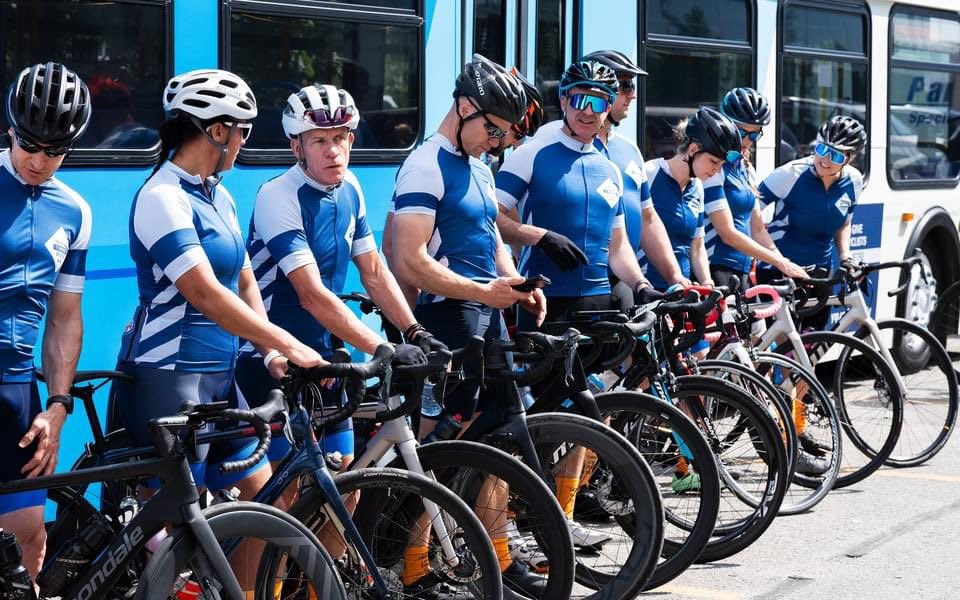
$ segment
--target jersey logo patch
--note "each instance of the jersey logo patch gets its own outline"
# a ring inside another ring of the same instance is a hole
[[[619,190],[611,179],[607,177],[601,185],[596,188],[596,192],[604,199],[611,208],[616,205],[620,198]]]
[[[836,208],[844,215],[847,214],[852,203],[848,195],[845,192],[835,203]]]
[[[645,174],[643,170],[635,161],[631,160],[624,170],[624,173],[630,177],[635,183],[638,189],[642,186]]]
[[[349,226],[347,228],[344,237],[345,240],[348,245],[351,245],[354,240],[354,235],[356,227],[356,223],[355,218],[351,215]]]
[[[69,247],[69,239],[65,230],[60,226],[44,244],[51,256],[54,262],[54,268],[55,272],[59,272],[62,265],[65,260]]]

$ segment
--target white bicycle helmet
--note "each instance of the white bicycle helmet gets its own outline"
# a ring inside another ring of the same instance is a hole
[[[346,127],[353,131],[359,124],[360,115],[352,96],[345,89],[339,89],[332,85],[312,84],[289,96],[282,117],[282,124],[285,134],[291,139],[307,131],[314,129],[327,129],[341,127]]]
[[[176,118],[178,114],[183,113],[204,121],[224,117],[239,121],[249,121],[255,118],[258,114],[255,96],[246,82],[236,75],[227,71],[215,69],[200,69],[177,75],[170,79],[164,91],[163,107],[168,119]]]

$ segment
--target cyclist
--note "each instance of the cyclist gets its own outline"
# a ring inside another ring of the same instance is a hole
[[[118,368],[135,375],[135,382],[114,384],[119,412],[133,445],[149,445],[148,420],[176,412],[184,400],[203,404],[224,399],[245,407],[246,403],[234,394],[234,377],[239,335],[251,341],[264,356],[270,357],[269,372],[278,379],[285,372],[286,358],[304,367],[324,364],[319,354],[268,320],[239,229],[233,197],[221,183],[221,172],[231,168],[257,114],[256,100],[247,83],[234,74],[220,70],[196,70],[173,77],[164,90],[163,103],[166,119],[161,128],[161,160],[136,196],[130,214],[131,255],[136,265],[140,302],[122,337]],[[214,444],[198,451],[199,462],[192,465],[196,484],[215,490],[238,486],[242,497],[252,497],[271,473],[265,460],[244,472],[223,475],[212,465],[248,455],[255,441]]]
[[[824,274],[832,268],[832,254],[835,248],[842,267],[853,266],[850,244],[852,215],[863,188],[863,174],[849,163],[866,147],[867,135],[862,123],[851,117],[837,115],[820,126],[813,155],[792,161],[776,169],[763,180],[759,187],[761,202],[766,205],[776,204],[769,228],[771,240],[777,244],[784,256],[799,265],[810,266]],[[830,311],[826,307],[821,312],[805,320],[803,325],[820,330],[827,324]],[[758,280],[769,281],[782,275],[775,265],[761,264],[758,270]]]
[[[702,182],[719,173],[726,162],[732,164],[741,158],[741,141],[739,131],[734,123],[714,109],[702,107],[691,117],[680,122],[674,130],[677,152],[669,159],[658,158],[646,162],[645,167],[655,208],[663,220],[676,258],[684,277],[696,280],[705,285],[713,285],[703,241],[704,233],[704,191]],[[656,289],[666,289],[670,284],[655,267],[646,272]],[[648,258],[644,256],[643,263],[649,263]]]
[[[464,347],[474,334],[489,340],[507,338],[501,310],[518,302],[541,318],[545,311],[543,294],[514,291],[513,286],[523,282],[501,240],[496,221],[496,202],[492,173],[479,157],[502,143],[514,124],[522,121],[529,105],[521,83],[502,67],[476,54],[456,79],[452,105],[436,132],[405,160],[397,176],[394,203],[391,264],[400,282],[418,291],[415,314],[419,322],[452,348]],[[480,392],[478,384],[471,386],[461,384],[444,401],[444,413],[469,421],[477,411],[494,405],[503,394],[492,385]],[[408,594],[418,595],[435,587],[426,544],[416,541],[407,547],[402,581]],[[506,538],[493,536],[503,571],[514,584],[542,589],[544,580],[531,574],[519,563],[511,560]],[[421,418],[421,436],[431,432],[438,421]]]
[[[542,129],[541,133],[512,153],[505,161],[497,176],[497,191],[500,208],[498,219],[506,242],[524,245],[520,263],[521,271],[529,276],[543,274],[553,283],[545,290],[549,299],[546,322],[568,321],[573,311],[610,309],[611,301],[608,268],[647,302],[654,293],[641,271],[631,244],[624,231],[623,187],[619,169],[598,150],[594,141],[617,95],[618,81],[613,69],[594,61],[578,61],[568,66],[560,81],[560,100],[563,111],[562,125]],[[572,518],[575,505],[575,493],[579,488],[584,454],[578,450],[566,463],[564,470],[557,478],[557,494],[567,515]],[[611,537],[605,532],[586,528],[571,520],[570,527],[574,543],[582,547],[598,547]],[[582,368],[577,360],[575,371],[576,382],[568,389],[577,404],[592,412],[596,410],[595,402],[589,392]],[[520,314],[519,326],[522,331],[533,329],[540,325]]]
[[[6,97],[6,116],[9,123],[10,149],[0,153],[3,229],[0,233],[0,304],[3,308],[3,324],[0,339],[0,408],[4,459],[0,482],[53,474],[56,466],[62,425],[72,410],[72,399],[68,394],[79,358],[82,337],[81,298],[84,282],[85,262],[92,221],[88,204],[73,190],[54,177],[70,149],[88,127],[91,110],[89,90],[77,74],[61,64],[50,62],[23,68],[9,87]],[[43,523],[46,491],[0,495],[0,528],[15,534],[22,548],[24,565],[35,578],[42,564],[46,539]],[[34,370],[34,352],[42,318],[47,313],[41,356],[49,395],[43,408]]]
[[[757,91],[748,87],[738,87],[724,94],[719,110],[739,128],[741,139],[741,158],[735,163],[724,162],[721,172],[703,182],[704,192],[704,208],[708,218],[705,229],[705,236],[712,280],[725,286],[733,277],[739,280],[741,289],[749,288],[749,275],[754,258],[776,266],[784,274],[793,277],[806,277],[806,271],[780,254],[764,226],[756,191],[756,173],[748,155],[755,143],[763,134],[763,127],[770,122],[770,109],[767,100]]]
[[[391,272],[381,263],[372,231],[368,225],[363,192],[355,175],[347,167],[360,113],[350,93],[331,85],[309,85],[288,97],[281,121],[297,163],[283,174],[263,184],[258,192],[251,220],[247,249],[271,322],[285,329],[329,358],[333,350],[331,335],[371,355],[384,340],[360,321],[336,295],[342,293],[350,258],[357,267],[364,285],[374,301],[413,344],[421,342],[428,351],[433,337],[415,320]],[[249,405],[260,405],[277,383],[261,365],[266,361],[248,341],[241,344],[236,383]],[[340,453],[344,468],[353,460],[354,444],[351,418],[329,428],[320,442],[326,453]],[[426,361],[420,347],[399,345],[397,360],[409,364]],[[287,454],[291,445],[282,437],[271,443],[270,460],[278,460]]]
[[[642,253],[649,257],[659,271],[668,274],[666,278],[671,283],[690,284],[684,277],[676,260],[662,221],[654,208],[644,166],[644,160],[640,150],[631,140],[616,131],[616,127],[628,116],[631,104],[637,97],[636,77],[648,74],[623,53],[615,50],[599,50],[586,55],[582,60],[594,60],[609,67],[615,71],[618,81],[618,94],[594,142],[598,149],[619,168],[623,177],[623,196],[626,233],[636,253]],[[613,293],[622,309],[629,309],[633,304],[633,293],[627,286],[612,276],[611,280]]]

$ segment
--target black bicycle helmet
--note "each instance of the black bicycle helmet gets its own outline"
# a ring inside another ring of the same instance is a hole
[[[648,73],[631,60],[626,54],[615,50],[598,50],[590,53],[582,57],[580,61],[593,61],[598,62],[612,69],[618,74],[628,74],[632,76],[646,76]]]
[[[699,143],[704,151],[720,159],[727,160],[727,152],[732,151],[741,152],[741,137],[738,129],[732,121],[715,109],[702,107],[689,119],[686,129],[687,143],[694,142]]]
[[[525,136],[533,136],[542,124],[544,119],[543,101],[538,89],[514,67],[511,72],[518,80],[523,88],[527,98],[527,110],[523,118],[516,125],[517,132]]]
[[[565,96],[572,87],[582,87],[597,90],[609,95],[611,102],[616,97],[619,86],[615,71],[609,67],[597,61],[591,60],[583,60],[570,64],[561,77],[559,84],[559,90],[560,96]]]
[[[76,73],[59,63],[48,62],[23,69],[9,87],[6,102],[6,118],[19,136],[32,143],[57,147],[72,145],[85,131],[89,123],[91,112],[91,100],[88,88]]]
[[[518,123],[525,115],[527,108],[527,97],[521,82],[500,65],[478,54],[474,54],[472,62],[466,64],[455,83],[454,98],[465,97],[471,98],[481,112],[497,116],[512,123]]]
[[[763,127],[770,123],[770,107],[768,101],[755,89],[748,87],[739,87],[729,91],[724,95],[720,107],[720,112],[735,122]]]
[[[859,152],[867,145],[867,135],[865,129],[859,121],[851,117],[843,115],[838,115],[831,118],[821,126],[816,140],[842,151]]]

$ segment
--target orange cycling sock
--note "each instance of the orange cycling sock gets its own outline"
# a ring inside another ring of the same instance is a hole
[[[498,559],[501,572],[506,571],[511,565],[513,561],[508,544],[508,537],[497,536],[492,538],[493,545]]]
[[[430,573],[429,550],[427,546],[412,545],[407,547],[404,553],[404,567],[401,579],[404,586],[410,586]]]
[[[588,485],[595,469],[598,459],[596,453],[590,450],[585,450],[584,462],[580,479],[580,487],[584,487]]]
[[[804,433],[807,425],[806,412],[806,405],[800,400],[795,399],[793,402],[793,417],[797,433],[798,436]]]
[[[678,476],[682,478],[689,474],[689,464],[684,456],[682,455],[678,457],[675,471]]]
[[[558,476],[555,478],[556,486],[556,495],[559,503],[565,514],[568,519],[572,519],[575,505],[576,493],[579,488],[579,478],[575,477],[566,477]]]

